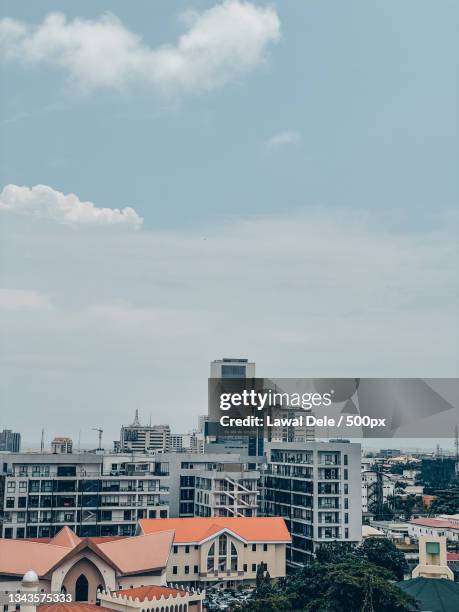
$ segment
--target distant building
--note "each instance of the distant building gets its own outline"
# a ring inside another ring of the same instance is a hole
[[[51,443],[51,452],[54,454],[58,454],[73,453],[73,443],[71,438],[65,437],[55,437]]]
[[[459,542],[459,515],[444,515],[435,518],[423,517],[412,519],[409,524],[409,533],[410,537],[418,539],[425,536],[441,537],[445,537],[450,541]]]
[[[140,453],[147,453],[151,451],[167,452],[170,448],[171,439],[171,431],[169,425],[142,425],[139,420],[138,411],[136,410],[134,421],[130,425],[121,427],[119,443],[115,444],[115,451],[123,453],[129,452]]]
[[[211,362],[210,377],[213,378],[237,378],[241,379],[250,378],[255,378],[255,371],[256,367],[254,362],[249,362],[248,359],[242,358],[222,358]]]
[[[369,511],[376,512],[378,507],[386,503],[390,497],[394,495],[395,489],[395,483],[385,474],[375,471],[364,471],[362,474],[362,511]]]
[[[381,449],[379,452],[379,456],[385,458],[392,458],[400,456],[402,454],[401,450],[397,449]]]
[[[13,432],[12,430],[6,430],[6,429],[0,432],[0,452],[20,452],[21,442],[21,437],[20,433]]]

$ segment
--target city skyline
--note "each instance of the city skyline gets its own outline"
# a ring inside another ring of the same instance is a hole
[[[364,377],[457,376],[456,160],[454,66],[456,36],[447,0],[435,6],[426,1],[387,2],[377,7],[361,1],[301,4],[204,0],[182,0],[164,5],[141,0],[134,6],[118,1],[73,5],[52,0],[30,4],[4,0],[1,24],[1,76],[8,84],[8,95],[2,97],[0,167],[0,367],[0,402],[9,419],[5,426],[21,430],[25,441],[39,437],[44,422],[77,439],[79,426],[68,432],[70,418],[99,427],[122,422],[135,408],[156,423],[169,422],[175,430],[192,427],[194,415],[206,412],[208,364],[215,356],[242,354],[254,359],[263,375],[271,377]]]

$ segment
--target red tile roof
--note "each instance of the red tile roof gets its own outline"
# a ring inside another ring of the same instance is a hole
[[[416,525],[424,526],[429,527],[436,528],[459,529],[459,524],[456,520],[455,522],[444,519],[432,518],[418,518],[416,519],[411,519],[410,523]]]
[[[135,588],[116,591],[116,595],[125,595],[133,599],[138,598],[140,602],[146,601],[151,601],[157,599],[159,599],[163,596],[168,598],[171,594],[174,598],[179,596],[182,597],[186,596],[188,592],[182,590],[166,587],[152,585],[150,586],[144,586]]]
[[[459,561],[459,553],[447,553],[447,561]]]
[[[277,517],[246,517],[242,518],[230,517],[197,517],[199,518],[157,519],[140,519],[139,524],[143,533],[147,534],[160,532],[167,529],[171,529],[175,531],[174,543],[190,543],[202,541],[223,529],[227,529],[248,542],[290,542],[291,538],[283,518]]]
[[[78,602],[71,603],[64,603],[46,604],[38,606],[37,609],[38,612],[113,612],[111,609],[93,604]]]

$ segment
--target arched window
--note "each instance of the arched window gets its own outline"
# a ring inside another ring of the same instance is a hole
[[[62,594],[66,594],[67,592],[67,590],[65,586],[63,584],[60,591]]]
[[[207,560],[207,571],[211,571],[214,569],[215,555],[215,541],[211,546],[208,553]]]
[[[75,601],[88,601],[88,581],[85,575],[81,574],[78,578],[76,582],[75,589]]]

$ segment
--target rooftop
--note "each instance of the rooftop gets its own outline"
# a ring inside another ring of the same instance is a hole
[[[290,542],[291,538],[285,523],[283,519],[278,517],[246,517],[242,518],[230,517],[197,517],[199,518],[140,519],[139,525],[143,533],[149,534],[171,529],[175,531],[174,543],[191,543],[200,542],[223,530],[227,529],[247,542]]]
[[[418,577],[414,579],[398,582],[397,585],[402,590],[416,599],[420,606],[420,610],[432,612],[457,612],[459,609],[459,584],[449,580]]]

